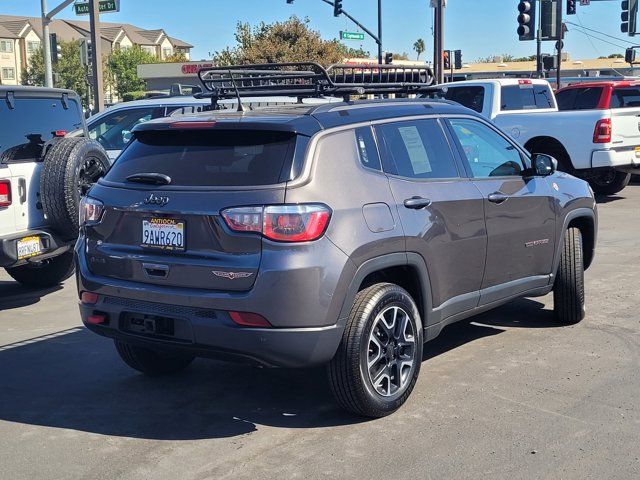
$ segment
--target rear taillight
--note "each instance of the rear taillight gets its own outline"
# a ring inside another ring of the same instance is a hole
[[[12,202],[11,189],[11,182],[8,180],[0,180],[0,207],[6,207],[10,206]]]
[[[100,222],[104,211],[104,207],[103,203],[90,197],[85,197],[80,201],[79,214],[79,220],[80,226],[96,224]]]
[[[239,232],[247,232],[260,233],[267,239],[284,242],[303,242],[316,240],[324,234],[331,216],[331,211],[326,205],[312,204],[304,204],[300,205],[277,205],[258,207],[244,207],[232,208],[222,211],[222,215],[230,229]]]
[[[612,140],[612,126],[610,117],[604,119],[600,119],[596,124],[593,137],[593,143],[610,143]]]

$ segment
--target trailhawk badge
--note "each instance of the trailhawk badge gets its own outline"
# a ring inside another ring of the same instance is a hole
[[[241,278],[247,278],[253,275],[253,272],[237,272],[215,271],[215,270],[211,272],[215,275],[215,276],[228,279],[233,280]]]

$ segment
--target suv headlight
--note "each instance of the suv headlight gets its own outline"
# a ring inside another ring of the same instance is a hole
[[[98,200],[87,196],[81,199],[79,210],[79,222],[80,226],[84,226],[97,224],[101,221],[104,210],[104,204]]]

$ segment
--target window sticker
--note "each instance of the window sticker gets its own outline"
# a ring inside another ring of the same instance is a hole
[[[428,156],[417,127],[415,126],[408,126],[406,127],[399,127],[398,130],[402,138],[408,153],[413,170],[416,175],[433,172]]]

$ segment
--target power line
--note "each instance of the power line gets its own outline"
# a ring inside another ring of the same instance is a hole
[[[584,27],[582,24],[581,20],[578,14],[578,20],[579,20],[581,24],[579,25],[575,23],[569,21],[565,21],[566,24],[581,28],[615,40],[633,45],[634,45],[634,42],[614,36],[608,34],[588,27]]]
[[[590,39],[594,39],[599,41],[616,47],[621,49],[625,49],[628,47],[621,45],[617,44],[601,38],[591,35],[585,31],[578,30]],[[577,29],[583,28],[578,25],[574,24],[574,27],[579,28]],[[598,50],[594,45],[594,48],[597,52]]]

